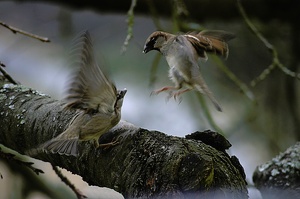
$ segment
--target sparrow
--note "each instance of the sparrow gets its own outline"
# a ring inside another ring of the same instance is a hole
[[[191,32],[184,34],[176,35],[160,31],[153,32],[147,39],[145,43],[143,53],[147,53],[152,50],[158,51],[165,57],[169,67],[169,77],[175,85],[173,86],[166,86],[153,92],[157,94],[164,91],[169,91],[169,98],[173,96],[175,100],[183,93],[194,89],[208,97],[212,102],[218,111],[222,111],[221,107],[209,89],[201,73],[198,63],[199,58],[205,61],[208,60],[207,53],[214,53],[228,58],[229,51],[227,42],[235,37],[235,35],[231,33],[219,30],[204,30],[199,32]],[[177,92],[172,92],[177,90]]]
[[[93,141],[96,148],[100,146],[108,146],[113,145],[116,143],[99,144],[98,139],[118,123],[121,117],[121,108],[123,103],[123,99],[127,91],[126,89],[122,90],[117,90],[114,84],[101,70],[95,60],[91,39],[89,32],[85,30],[79,37],[79,39],[75,40],[75,44],[73,47],[73,52],[79,59],[76,63],[79,69],[74,74],[69,83],[69,87],[67,89],[67,94],[65,98],[66,104],[63,109],[72,110],[76,110],[76,114],[73,118],[64,132],[46,143],[42,144],[41,149],[48,152],[77,156],[78,154],[78,142],[85,141]]]

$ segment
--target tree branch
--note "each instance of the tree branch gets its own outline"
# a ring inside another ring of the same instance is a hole
[[[13,79],[5,70],[6,69],[1,68],[6,66],[0,62],[0,71],[2,74],[10,83],[14,84],[18,84],[18,82]]]
[[[279,69],[285,74],[292,77],[296,78],[300,80],[300,74],[292,71],[290,70],[282,64],[278,57],[278,53],[275,47],[261,34],[250,20],[247,15],[241,3],[241,0],[237,0],[237,6],[239,11],[250,30],[254,33],[253,34],[257,36],[258,38],[271,53],[273,57],[272,63],[265,69],[263,71],[258,77],[251,81],[251,85],[254,87],[255,86],[260,82],[264,80],[273,70],[277,68]]]
[[[68,186],[69,186],[76,195],[76,196],[78,199],[82,199],[87,198],[86,196],[82,194],[80,190],[79,190],[70,182],[68,178],[64,176],[57,166],[56,166],[52,164],[52,167],[55,172],[60,179]]]
[[[44,171],[40,169],[34,167],[33,164],[34,164],[33,162],[29,162],[25,160],[23,160],[22,156],[18,154],[13,154],[10,150],[5,147],[1,146],[0,149],[0,157],[3,159],[5,159],[10,162],[14,162],[15,164],[21,166],[19,167],[24,166],[31,170],[36,174],[39,175],[40,173],[44,173]]]
[[[132,0],[130,8],[127,14],[128,15],[127,18],[127,35],[123,45],[121,49],[121,53],[124,53],[127,49],[128,44],[129,46],[129,41],[132,39],[133,35],[134,16],[134,9],[136,5],[137,1],[138,0]]]
[[[54,165],[65,168],[74,173],[82,176],[85,181],[92,185],[109,187],[121,193],[127,198],[138,198],[170,197],[185,198],[193,194],[206,198],[217,195],[223,198],[248,198],[244,174],[241,166],[235,157],[230,157],[225,151],[228,147],[221,149],[214,148],[215,145],[200,141],[170,136],[160,132],[142,129],[126,122],[121,121],[118,125],[102,136],[98,142],[106,143],[119,136],[120,144],[108,149],[95,149],[94,145],[88,142],[82,142],[79,146],[79,157],[40,153],[36,158],[49,162]],[[23,86],[4,83],[4,78],[0,76],[0,122],[1,128],[0,143],[21,153],[36,147],[40,144],[62,133],[74,115],[74,111],[63,111],[64,102],[55,100],[48,96]]]
[[[13,27],[5,23],[0,21],[0,25],[1,25],[6,28],[10,30],[15,34],[17,33],[22,34],[29,37],[39,40],[43,42],[50,42],[50,40],[48,38],[39,36],[35,34],[30,33],[26,31]]]
[[[300,141],[293,146],[289,147],[286,151],[280,154],[271,160],[257,167],[253,175],[253,181],[256,187],[261,191],[263,198],[270,198],[275,199],[288,198],[294,199],[299,198],[300,191],[299,176],[300,154],[299,155],[300,145]]]

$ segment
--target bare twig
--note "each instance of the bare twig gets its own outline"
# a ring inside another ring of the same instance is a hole
[[[231,81],[232,81],[238,86],[242,93],[244,93],[246,97],[248,97],[251,101],[255,101],[255,98],[253,93],[246,84],[241,81],[226,65],[222,62],[220,58],[215,55],[211,55],[211,56],[216,64],[216,66],[224,72]]]
[[[5,67],[5,65],[1,63],[0,66],[0,71],[7,80],[13,84],[17,85],[19,83],[13,79],[2,67]]]
[[[60,179],[68,186],[69,186],[76,195],[78,199],[88,198],[86,196],[82,194],[80,190],[79,190],[64,176],[58,168],[58,167],[52,164],[52,167],[55,172]]]
[[[212,116],[204,99],[203,95],[198,92],[196,94],[199,101],[203,109],[202,109],[204,114],[206,117],[209,123],[215,130],[216,131],[222,135],[225,135],[223,130],[217,125]]]
[[[159,15],[154,4],[153,0],[147,0],[146,2],[148,7],[151,14],[152,15],[150,15],[155,26],[157,30],[161,30],[163,29],[161,24],[159,20]]]
[[[0,61],[0,65],[1,67],[5,67],[7,66]]]
[[[9,161],[13,161],[17,163],[17,165],[20,165],[25,166],[32,170],[32,171],[38,175],[41,173],[44,173],[44,171],[40,169],[36,168],[32,166],[35,163],[31,162],[27,162],[22,160],[18,158],[16,158],[16,155],[9,152],[7,152],[3,151],[2,147],[0,147],[0,157],[5,159]],[[6,149],[9,150],[11,149]],[[1,177],[2,179],[2,174]]]
[[[177,16],[188,16],[189,14],[188,10],[183,0],[173,0],[174,6],[175,11]]]
[[[130,40],[132,39],[133,35],[134,16],[134,9],[136,5],[137,0],[132,0],[131,3],[130,9],[129,9],[127,14],[128,16],[127,21],[128,27],[127,31],[127,35],[121,50],[122,55],[127,49],[127,45],[128,46]]]
[[[6,28],[7,28],[13,32],[14,34],[19,33],[35,39],[37,39],[43,42],[50,42],[50,40],[48,38],[39,36],[28,32],[22,30],[8,25],[5,23],[0,21],[0,25],[1,25]]]
[[[237,6],[240,13],[244,19],[246,23],[249,28],[259,39],[272,54],[273,58],[272,63],[257,77],[253,80],[251,82],[251,86],[255,86],[260,82],[262,81],[276,68],[280,69],[283,73],[289,76],[296,78],[300,80],[300,74],[292,71],[282,64],[278,57],[278,53],[275,47],[270,43],[268,41],[257,29],[248,17],[242,5],[240,0],[237,0]]]
[[[188,17],[189,13],[184,2],[185,1],[179,0],[174,0],[172,1],[173,5],[172,14],[173,28],[173,32],[177,32],[182,31],[182,29],[185,25],[186,24],[186,20],[184,20]]]
[[[155,57],[152,63],[150,75],[149,86],[152,87],[156,80],[157,69],[162,56],[160,55],[162,54],[157,53],[155,56]]]

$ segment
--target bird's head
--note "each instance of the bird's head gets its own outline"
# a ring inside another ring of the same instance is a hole
[[[160,52],[161,47],[165,44],[169,37],[169,34],[164,32],[158,31],[154,32],[153,32],[147,39],[145,43],[143,53],[146,53],[152,50],[156,50]]]
[[[121,90],[118,90],[117,93],[117,97],[115,105],[115,109],[120,110],[121,110],[121,109],[123,102],[124,97],[127,92],[127,90],[125,89]]]

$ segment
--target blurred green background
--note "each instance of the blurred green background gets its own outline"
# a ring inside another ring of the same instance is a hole
[[[216,111],[211,103],[204,96],[205,108],[200,102],[194,91],[182,95],[183,99],[180,104],[172,99],[166,102],[167,94],[162,93],[156,96],[150,96],[151,91],[166,85],[172,84],[167,77],[168,66],[164,58],[160,59],[155,75],[155,82],[150,81],[153,62],[158,53],[153,51],[146,55],[142,53],[144,43],[147,37],[157,28],[150,14],[134,16],[133,37],[124,53],[120,52],[127,35],[127,13],[105,13],[88,10],[76,10],[58,5],[42,3],[26,3],[0,2],[0,20],[10,25],[50,39],[51,43],[44,43],[20,34],[15,34],[0,25],[0,61],[6,65],[7,72],[16,80],[27,86],[48,94],[57,99],[62,99],[65,85],[71,68],[68,64],[68,51],[73,39],[81,30],[89,30],[94,41],[94,47],[98,61],[109,70],[111,78],[115,81],[117,88],[128,88],[122,111],[122,119],[144,128],[161,131],[171,135],[183,137],[195,131],[202,131],[208,129],[217,130],[211,123],[204,112],[207,107],[215,123],[224,133],[226,137],[233,145],[229,153],[238,157],[246,172],[248,181],[252,182],[252,174],[256,166],[266,161],[296,142],[300,136],[299,80],[288,76],[276,69],[264,80],[254,87],[250,87],[250,82],[272,63],[272,56],[259,39],[250,32],[241,16],[232,20],[218,18],[207,18],[203,21],[199,22],[191,20],[190,27],[209,29],[220,29],[235,33],[238,37],[229,42],[230,53],[227,60],[220,59],[243,83],[247,85],[254,96],[254,100],[250,100],[228,76],[220,68],[219,59],[210,55],[208,61],[199,63],[204,77],[208,85],[223,108],[222,113]],[[299,53],[293,44],[294,40],[300,38],[292,38],[296,34],[292,34],[300,28],[270,16],[266,22],[263,18],[250,18],[256,26],[274,46],[278,50],[279,58],[285,66],[299,71]],[[11,195],[17,177],[12,177],[7,166],[0,164],[0,170],[5,179],[0,179],[0,198],[19,198]],[[154,18],[160,22],[162,29],[169,32],[177,31],[173,15],[165,18]],[[259,198],[259,194],[254,190],[250,190],[250,198]],[[51,173],[51,166],[39,163],[49,168],[47,174]],[[48,198],[37,195],[29,198]]]

